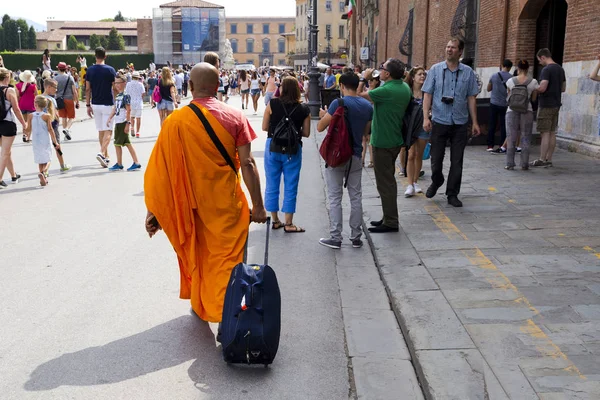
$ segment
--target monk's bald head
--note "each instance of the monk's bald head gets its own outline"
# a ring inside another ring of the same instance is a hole
[[[206,62],[202,62],[195,65],[190,72],[190,87],[194,98],[201,97],[211,97],[215,95],[219,85],[219,71],[212,65]]]

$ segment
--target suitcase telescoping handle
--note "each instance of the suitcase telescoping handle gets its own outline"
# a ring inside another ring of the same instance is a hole
[[[271,221],[271,217],[267,217],[266,224],[266,235],[265,248],[264,265],[268,265],[268,255],[269,247],[270,233]],[[247,262],[248,247],[249,233],[245,243],[245,244],[243,261],[245,265]]]

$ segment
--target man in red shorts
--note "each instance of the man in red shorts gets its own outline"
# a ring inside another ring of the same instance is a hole
[[[73,77],[67,74],[68,67],[65,62],[60,62],[57,67],[58,71],[58,75],[54,78],[58,82],[58,86],[56,94],[57,99],[62,98],[64,103],[64,107],[58,110],[58,114],[62,121],[63,133],[66,140],[71,140],[70,128],[74,121],[75,117],[75,109],[79,107],[79,98]]]

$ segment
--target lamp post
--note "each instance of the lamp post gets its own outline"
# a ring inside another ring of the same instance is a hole
[[[331,39],[332,39],[330,30],[329,29],[326,33],[327,47],[327,65],[331,66]]]
[[[311,10],[312,10],[311,14],[310,35],[310,51],[311,57],[309,61],[310,68],[309,79],[310,77],[309,86],[309,100],[308,105],[311,111],[311,116],[314,120],[319,118],[320,103],[320,94],[319,83],[320,73],[317,66],[318,54],[318,14],[317,10],[318,4],[318,0],[312,0]]]
[[[18,27],[17,32],[18,32],[19,40],[19,50],[21,50],[21,31],[20,27]]]

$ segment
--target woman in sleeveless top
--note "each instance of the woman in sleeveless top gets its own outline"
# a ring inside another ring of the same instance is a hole
[[[257,113],[258,105],[258,101],[261,95],[260,80],[256,71],[252,71],[252,76],[250,82],[250,94],[252,98],[254,111],[254,115],[258,114]]]
[[[8,86],[9,85],[12,73],[7,68],[0,68],[0,90],[4,95],[5,101],[4,105],[7,113],[3,120],[0,121],[0,190],[9,186],[2,180],[5,170],[8,169],[13,183],[17,183],[20,176],[15,171],[11,155],[11,149],[17,133],[17,129],[15,121],[18,120],[25,130],[27,125],[19,108],[17,97],[15,89]]]
[[[298,81],[293,77],[285,77],[282,83],[280,97],[271,100],[267,106],[263,119],[262,129],[268,132],[268,138],[266,144],[264,160],[266,177],[265,202],[265,209],[271,213],[273,222],[272,229],[278,229],[283,227],[286,233],[306,232],[303,228],[297,227],[293,222],[293,217],[296,210],[296,201],[302,161],[302,148],[300,144],[296,154],[292,155],[279,153],[271,151],[271,143],[275,129],[281,120],[289,116],[299,135],[298,141],[303,137],[310,137],[310,110],[307,105],[302,104]],[[278,212],[280,211],[279,204],[281,176],[283,174],[284,184],[283,206],[281,210],[285,215],[285,224],[280,220]]]
[[[239,81],[239,85],[241,93],[242,101],[242,109],[244,109],[244,105],[245,105],[245,109],[248,109],[249,98],[250,86],[250,80],[248,79],[247,72],[243,69],[240,73]]]

